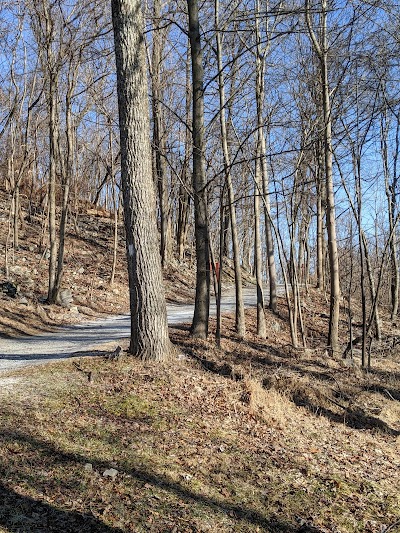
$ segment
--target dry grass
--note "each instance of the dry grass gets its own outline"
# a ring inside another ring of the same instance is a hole
[[[296,408],[286,395],[275,389],[265,389],[259,381],[247,378],[243,382],[243,391],[241,399],[245,404],[248,403],[249,415],[264,422],[270,427],[281,429],[287,426],[288,422],[294,418],[297,414]]]
[[[205,532],[283,532],[306,531],[305,524],[326,532],[360,532],[380,533],[400,519],[399,482],[400,421],[398,417],[399,368],[393,357],[390,374],[385,372],[386,361],[375,361],[375,370],[370,375],[341,365],[313,352],[294,354],[286,342],[288,333],[283,319],[276,337],[261,343],[250,330],[246,343],[234,337],[232,319],[225,316],[223,350],[216,351],[212,341],[193,341],[185,328],[172,329],[173,338],[187,357],[165,364],[146,364],[127,357],[113,363],[101,357],[81,357],[80,366],[95,377],[92,382],[69,361],[28,369],[15,374],[21,381],[2,388],[0,446],[2,505],[0,509],[0,522],[4,531]],[[246,313],[249,326],[252,322],[253,312]],[[110,477],[103,474],[114,467]]]

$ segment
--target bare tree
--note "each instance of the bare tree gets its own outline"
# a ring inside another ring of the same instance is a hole
[[[207,338],[208,332],[210,293],[210,264],[209,241],[207,189],[205,170],[204,108],[204,75],[199,20],[199,13],[197,0],[187,0],[189,20],[189,33],[192,65],[193,105],[192,131],[193,141],[193,184],[195,219],[196,261],[197,265],[195,307],[191,331],[194,337],[201,338]]]
[[[161,0],[153,0],[153,24],[151,66],[150,70],[151,76],[152,98],[153,138],[153,143],[155,175],[158,190],[160,230],[160,249],[162,266],[165,267],[169,259],[170,245],[169,241],[170,237],[170,222],[168,202],[168,184],[165,160],[165,131],[162,108],[162,57],[166,34],[165,29],[161,27]]]
[[[152,174],[150,136],[150,122],[147,95],[146,61],[143,31],[143,18],[140,0],[112,0],[112,16],[114,32],[119,110],[121,153],[121,169],[130,296],[131,324],[131,338],[129,353],[147,360],[162,360],[169,356],[172,348],[169,337],[157,232],[155,192]]]
[[[305,0],[306,18],[308,29],[313,46],[319,60],[322,83],[322,110],[324,126],[324,153],[326,200],[326,221],[328,236],[328,243],[330,274],[330,313],[328,343],[329,348],[334,356],[338,355],[340,350],[339,341],[340,284],[338,254],[336,230],[335,199],[334,195],[333,178],[332,120],[331,107],[331,98],[329,84],[329,76],[327,26],[327,15],[328,9],[327,0],[320,0],[320,27],[319,36],[315,33],[312,22],[310,4],[309,0]]]
[[[229,216],[232,238],[232,246],[234,266],[236,306],[236,330],[240,337],[245,337],[245,320],[241,270],[239,241],[237,228],[235,199],[231,171],[231,160],[229,151],[225,107],[226,107],[225,86],[222,58],[222,38],[219,29],[219,0],[215,0],[215,17],[218,71],[219,96],[220,104],[220,116],[221,138],[223,153],[225,179],[228,197],[229,207]]]

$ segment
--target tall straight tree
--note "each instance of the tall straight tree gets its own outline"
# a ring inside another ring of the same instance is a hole
[[[269,308],[275,313],[277,309],[277,277],[274,252],[274,245],[271,224],[271,212],[269,190],[269,174],[266,156],[266,142],[264,128],[264,122],[265,80],[266,61],[267,55],[270,49],[270,35],[269,20],[268,16],[264,18],[261,14],[261,9],[260,2],[256,0],[256,7],[255,33],[256,43],[256,96],[257,118],[257,144],[258,148],[257,159],[260,165],[263,197],[265,235],[269,286]],[[262,34],[261,22],[265,25],[264,38]],[[268,0],[265,5],[266,13],[268,13],[269,6]],[[265,44],[262,43],[263,39],[267,40]]]
[[[210,293],[210,263],[208,217],[205,164],[204,115],[204,82],[203,57],[201,45],[198,4],[196,0],[187,0],[189,20],[189,34],[192,66],[193,104],[192,134],[193,138],[193,184],[195,215],[196,258],[197,264],[195,305],[192,327],[193,336],[199,338],[207,338],[208,332]]]
[[[232,237],[232,246],[234,266],[235,283],[236,313],[236,330],[240,337],[245,337],[245,319],[241,269],[240,258],[240,250],[238,233],[236,219],[236,212],[234,192],[231,173],[231,160],[229,150],[225,107],[226,109],[225,86],[222,57],[222,39],[219,24],[219,0],[215,0],[216,47],[218,67],[218,83],[220,107],[220,116],[221,142],[223,151],[224,171],[229,203],[230,222]]]
[[[336,232],[335,200],[333,182],[333,163],[332,130],[331,98],[330,93],[328,71],[328,55],[327,22],[328,6],[326,0],[321,0],[320,13],[320,24],[319,37],[314,30],[311,18],[311,9],[309,0],[305,0],[306,20],[310,38],[319,61],[322,81],[322,110],[324,126],[324,160],[326,195],[326,223],[328,235],[328,246],[330,273],[330,312],[328,344],[333,355],[339,355],[339,325],[340,303],[340,285],[338,251]]]
[[[169,230],[168,188],[165,160],[165,135],[161,104],[162,96],[161,79],[162,81],[162,56],[165,39],[165,31],[160,29],[161,11],[161,0],[154,0],[153,7],[153,15],[154,21],[151,64],[152,109],[153,113],[153,145],[154,155],[155,177],[157,184],[159,200],[160,226],[160,249],[162,266],[165,267],[168,262],[168,253],[170,249],[169,240]]]
[[[257,45],[256,66],[256,94],[257,116],[256,156],[255,167],[254,202],[254,260],[257,289],[257,334],[262,338],[266,338],[266,323],[264,307],[264,292],[263,287],[262,264],[261,227],[260,220],[260,199],[262,192],[262,169],[261,159],[264,158],[263,147],[261,138],[263,134],[262,108],[263,102],[263,84],[264,68],[263,70],[264,59],[261,55],[259,18],[260,8],[260,1],[256,0],[256,7],[255,32]]]
[[[147,93],[148,92],[142,8],[140,0],[111,0],[116,60],[121,152],[121,174],[123,197],[130,298],[131,324],[131,338],[129,352],[146,360],[163,360],[170,354],[172,347],[169,339],[166,309],[157,231],[155,189],[152,174],[152,165],[150,139],[150,122]]]
[[[43,74],[46,80],[46,103],[48,111],[49,145],[49,167],[48,171],[49,177],[48,193],[49,203],[49,266],[48,303],[55,303],[57,298],[56,276],[57,270],[57,235],[56,212],[56,178],[60,165],[58,145],[59,139],[59,117],[58,90],[60,79],[60,48],[62,40],[56,27],[54,5],[48,0],[33,3],[33,12],[32,21],[33,31],[41,51],[41,59]],[[59,42],[59,49],[55,51],[55,42]]]
[[[191,107],[192,95],[190,67],[190,52],[188,43],[187,48],[187,55],[185,63],[185,76],[186,80],[185,103],[185,122],[186,124],[184,138],[184,158],[180,175],[180,182],[178,198],[177,229],[176,233],[177,251],[179,261],[184,261],[185,248],[187,244],[187,239],[189,227],[189,213],[191,197],[189,193],[190,187],[190,173],[189,168],[190,162],[191,140]]]

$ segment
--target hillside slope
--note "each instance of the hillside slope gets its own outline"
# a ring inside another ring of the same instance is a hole
[[[129,306],[129,295],[127,281],[123,224],[119,222],[119,234],[116,275],[112,287],[110,283],[113,259],[113,244],[114,222],[103,210],[87,209],[70,217],[66,243],[63,288],[67,293],[67,305],[63,307],[58,305],[50,306],[44,303],[47,294],[48,260],[46,221],[43,214],[30,214],[27,204],[22,206],[22,223],[18,250],[10,249],[8,253],[9,273],[7,278],[5,267],[5,252],[9,226],[8,221],[8,199],[3,190],[0,195],[0,283],[9,282],[19,288],[15,299],[0,291],[2,311],[0,319],[0,334],[10,336],[22,334],[33,334],[59,325],[79,322],[90,317],[128,312]],[[171,264],[165,272],[165,282],[166,296],[170,301],[183,302],[191,301],[193,297],[193,269],[188,266]]]

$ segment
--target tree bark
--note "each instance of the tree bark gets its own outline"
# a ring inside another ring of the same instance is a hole
[[[325,241],[324,236],[324,224],[326,200],[325,199],[326,195],[324,194],[325,188],[322,175],[322,167],[323,169],[322,158],[320,152],[320,143],[318,143],[318,153],[316,154],[317,188],[317,285],[316,283],[317,288],[322,290],[325,286],[324,273]]]
[[[266,324],[264,306],[264,297],[262,273],[262,253],[261,246],[260,223],[260,207],[261,185],[261,179],[260,175],[261,171],[260,159],[260,151],[257,147],[257,153],[255,174],[254,197],[254,262],[257,290],[257,335],[262,338],[266,338]]]
[[[111,287],[114,283],[117,263],[118,235],[118,210],[120,202],[120,192],[117,193],[117,186],[114,165],[114,153],[113,149],[112,128],[111,119],[109,119],[109,141],[110,163],[110,171],[112,182],[112,194],[114,214],[114,221],[113,244],[113,260],[110,278],[110,283]]]
[[[263,78],[264,74],[263,61],[263,56],[261,53],[260,41],[261,37],[259,27],[259,15],[260,9],[259,0],[256,0],[256,20],[255,24],[257,45],[256,62],[256,81],[255,90],[257,113],[256,159],[255,164],[254,204],[254,263],[257,286],[257,334],[262,338],[266,338],[266,326],[264,306],[263,277],[262,279],[262,254],[260,226],[260,198],[263,194],[262,173],[263,169],[261,161],[263,157],[263,145],[262,141],[263,131],[263,121],[262,117],[263,105]]]
[[[399,178],[396,171],[398,163],[399,151],[399,141],[400,127],[397,122],[396,131],[394,158],[394,169],[392,178],[390,181],[390,174],[388,156],[388,145],[387,138],[389,125],[387,115],[387,110],[383,111],[381,119],[381,152],[383,163],[385,182],[385,188],[388,210],[389,230],[392,234],[396,212],[397,201],[396,196]],[[391,320],[395,321],[398,313],[399,303],[399,291],[400,279],[398,261],[398,257],[397,235],[394,231],[389,245],[390,253],[390,274],[391,272],[390,287]]]
[[[195,305],[194,314],[191,330],[193,336],[199,338],[207,338],[208,332],[210,293],[210,266],[209,243],[208,213],[206,187],[204,126],[203,57],[201,44],[198,7],[197,0],[187,0],[189,20],[189,32],[192,66],[193,104],[192,132],[193,140],[193,183],[195,218],[196,260],[197,264]]]
[[[161,361],[169,355],[172,347],[169,339],[167,318],[157,231],[155,191],[152,173],[150,137],[150,123],[147,93],[147,82],[142,9],[140,0],[111,0],[115,47],[121,148],[121,175],[123,196],[130,297],[131,325],[131,338],[129,352],[145,360]]]
[[[159,203],[160,237],[160,247],[161,261],[163,268],[167,264],[169,259],[168,254],[170,247],[168,240],[169,234],[168,230],[169,226],[168,197],[167,178],[165,166],[165,146],[163,116],[161,106],[161,98],[162,94],[161,83],[161,71],[162,55],[164,36],[160,29],[156,27],[153,30],[152,57],[151,66],[152,100],[153,122],[153,146],[155,162],[155,170],[158,193]],[[158,25],[160,21],[161,9],[161,4],[160,0],[154,0],[153,11],[154,24]]]
[[[262,48],[262,37],[260,29],[260,1],[256,0],[256,20],[255,24],[256,42],[256,93],[258,137],[259,149],[260,167],[262,187],[266,248],[269,286],[269,308],[275,313],[277,309],[277,281],[274,251],[274,245],[271,224],[270,202],[269,195],[269,179],[267,162],[266,157],[266,142],[264,132],[264,120],[263,116],[265,96],[265,63],[266,57],[269,47],[269,29],[267,20],[265,30],[267,37],[267,44]]]
[[[232,238],[232,246],[234,267],[235,283],[236,311],[236,330],[239,336],[244,338],[245,334],[245,321],[242,279],[239,242],[236,218],[235,200],[231,173],[230,169],[231,165],[229,150],[225,111],[225,86],[223,73],[222,56],[222,41],[219,29],[219,0],[215,0],[215,8],[217,52],[220,112],[221,141],[223,150],[225,181],[227,189],[229,206],[229,216]],[[224,244],[222,248],[226,248],[226,239],[224,239]],[[222,255],[219,262],[222,264]]]
[[[53,290],[53,301],[57,301],[58,295],[61,289],[63,276],[64,264],[65,242],[70,185],[73,177],[73,172],[75,153],[74,132],[72,110],[72,103],[73,91],[75,89],[79,63],[72,65],[70,62],[70,70],[68,78],[68,86],[65,101],[65,124],[66,146],[65,163],[61,166],[63,167],[62,178],[62,196],[61,215],[59,231],[59,242],[57,258],[57,268]],[[61,155],[59,153],[61,162]]]
[[[267,261],[269,285],[269,309],[275,313],[277,312],[277,279],[275,257],[274,246],[274,242],[271,225],[271,214],[269,188],[269,179],[267,163],[265,155],[266,153],[266,144],[263,129],[261,129],[261,143],[262,157],[261,161],[262,173],[262,181],[264,201],[264,219],[265,229],[266,245]]]
[[[50,78],[48,92],[49,126],[49,192],[48,196],[49,202],[49,246],[50,250],[49,265],[49,274],[48,297],[47,299],[49,303],[55,303],[57,294],[55,289],[57,262],[57,251],[56,204],[56,178],[57,156],[57,144],[58,140],[57,123],[57,84],[56,75],[52,70],[49,74]]]
[[[321,72],[322,84],[322,108],[324,124],[324,152],[325,174],[326,196],[326,221],[328,236],[328,248],[330,272],[330,314],[328,340],[328,346],[333,356],[338,356],[340,351],[339,342],[340,287],[339,267],[336,230],[335,202],[333,182],[333,160],[332,137],[332,122],[328,72],[327,14],[327,0],[321,0],[321,36],[319,42],[312,27],[310,11],[309,0],[306,0],[306,16],[308,28],[313,45],[319,59]]]

